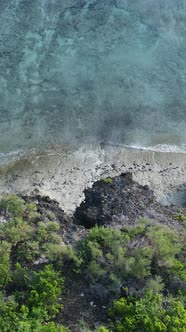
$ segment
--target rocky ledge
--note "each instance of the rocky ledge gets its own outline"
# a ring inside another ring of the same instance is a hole
[[[147,184],[143,186],[134,181],[133,182],[132,173],[123,173],[119,176],[113,177],[114,178],[109,177],[99,181],[95,182],[92,188],[87,189],[84,191],[85,199],[77,209],[74,215],[75,217],[75,221],[80,225],[82,225],[86,228],[90,228],[96,225],[103,225],[119,229],[125,226],[134,225],[139,219],[143,218],[148,219],[152,222],[167,224],[169,227],[179,229],[182,227],[179,221],[178,211],[186,212],[184,208],[181,209],[173,205],[165,206],[156,200],[153,190],[151,190]]]
[[[58,222],[63,226],[63,238],[67,244],[81,239],[88,230],[96,225],[121,229],[126,226],[133,226],[142,218],[149,220],[151,222],[165,224],[171,228],[181,230],[182,226],[181,219],[181,215],[186,214],[186,208],[182,207],[182,208],[172,204],[166,206],[157,201],[153,191],[148,185],[141,185],[135,181],[133,179],[132,173],[128,172],[114,177],[108,177],[95,182],[92,187],[84,190],[85,199],[76,209],[74,214],[69,216],[60,206],[57,200],[52,199],[48,196],[41,196],[37,194],[25,195],[19,195],[27,203],[36,202],[38,210],[42,215],[43,221],[48,212],[54,213]]]

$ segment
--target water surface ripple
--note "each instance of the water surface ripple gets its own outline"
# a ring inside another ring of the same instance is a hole
[[[158,147],[162,149],[183,149],[186,141],[186,0],[181,0],[66,0],[11,0],[0,2],[0,152],[3,153],[43,148],[54,145],[98,143],[105,144],[119,144],[137,147]]]

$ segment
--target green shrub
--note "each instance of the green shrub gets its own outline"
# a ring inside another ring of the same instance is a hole
[[[21,199],[15,195],[4,195],[0,202],[0,211],[6,215],[7,222],[0,224],[0,239],[8,242],[11,246],[10,250],[14,260],[23,264],[32,264],[41,258],[53,262],[63,256],[65,246],[60,235],[60,224],[45,217],[45,222],[41,220],[41,215],[37,211],[37,207],[35,203],[31,203],[27,204]]]
[[[186,282],[186,270],[184,244],[182,235],[163,226],[149,224],[149,222],[143,220],[138,226],[120,231],[112,229],[97,226],[91,229],[86,237],[79,245],[78,256],[82,262],[81,267],[82,272],[88,279],[90,283],[101,283],[107,286],[110,291],[117,292],[121,284],[125,284],[129,280],[135,281],[139,284],[142,284],[144,289],[148,284],[155,288],[155,279],[158,275],[164,284],[174,277],[181,282]]]
[[[25,204],[24,200],[20,199],[17,195],[13,194],[9,195],[4,195],[3,194],[0,202],[0,210],[3,211],[4,211],[4,213],[8,218],[9,214],[11,217],[22,218],[24,214],[25,210]]]
[[[2,291],[0,294],[0,331],[7,332],[66,332],[69,330],[62,326],[58,326],[53,322],[47,322],[55,317],[61,308],[60,299],[63,283],[63,279],[60,272],[56,270],[52,264],[45,264],[51,262],[55,263],[59,257],[62,263],[63,256],[68,254],[68,248],[62,241],[60,234],[60,227],[58,223],[45,218],[45,222],[41,221],[41,215],[37,212],[37,208],[35,204],[27,204],[21,199],[15,195],[4,195],[0,202],[0,207],[1,213],[6,217],[6,222],[0,224],[0,288]]]
[[[180,215],[176,215],[176,218],[177,220],[185,222],[186,220],[186,215],[182,214],[178,214]]]
[[[42,308],[44,313],[47,313],[47,317],[43,318],[47,319],[55,317],[61,307],[62,306],[58,303],[58,299],[61,293],[63,282],[63,278],[60,277],[59,273],[54,270],[52,266],[46,265],[44,269],[34,273],[32,282],[29,286],[30,292],[29,290],[28,306],[32,313],[32,315],[35,311],[35,308]]]
[[[113,178],[108,177],[104,179],[103,178],[104,183],[109,184],[111,184],[113,180],[111,179]]]
[[[95,331],[98,332],[108,332],[110,331],[106,328],[102,326],[102,327],[99,328]]]
[[[176,299],[170,296],[165,297],[159,293],[155,293],[150,290],[147,290],[143,297],[140,299],[130,297],[126,298],[122,298],[119,300],[114,302],[112,309],[110,309],[110,315],[113,321],[112,327],[112,331],[117,332],[182,332],[186,332],[186,311],[182,302],[178,299]]]
[[[89,279],[91,283],[103,281],[107,283],[109,288],[114,291],[118,291],[119,285],[126,279],[130,277],[133,278],[144,278],[150,274],[150,266],[152,253],[149,248],[137,248],[130,249],[130,239],[128,235],[116,230],[96,226],[92,229],[90,231],[86,238],[80,243],[79,255],[82,260],[82,269]]]
[[[0,241],[0,289],[2,289],[7,286],[11,279],[11,260],[10,262],[11,245],[6,241]]]

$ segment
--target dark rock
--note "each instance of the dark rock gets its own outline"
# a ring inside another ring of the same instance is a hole
[[[158,202],[155,197],[153,192],[148,185],[142,186],[140,185],[132,179],[132,174],[128,172],[112,178],[108,178],[94,183],[93,187],[84,191],[85,197],[85,201],[81,203],[80,207],[77,208],[74,216],[75,218],[75,223],[83,226],[88,229],[96,225],[105,225],[120,229],[124,226],[134,225],[140,218],[145,218],[156,223],[163,223],[174,229],[182,229],[182,224],[174,217],[178,214],[176,205],[169,206],[165,206]],[[186,211],[183,207],[183,214],[186,214]]]
[[[122,174],[111,179],[111,181],[102,180],[95,183],[92,188],[84,191],[85,197],[85,201],[76,210],[75,215],[75,219],[77,223],[83,225],[87,228],[90,228],[97,224],[102,225],[108,224],[119,218],[121,221],[125,215],[126,216],[134,220],[138,217],[142,210],[153,200],[154,196],[153,192],[146,186],[144,191],[144,187],[138,184],[132,180],[132,173],[122,173]]]
[[[33,193],[32,195],[18,195],[27,203],[35,203],[37,207],[37,211],[41,214],[39,218],[44,222],[45,222],[47,217],[48,219],[51,214],[51,222],[52,220],[59,223],[60,225],[60,233],[62,237],[65,244],[69,244],[69,243],[73,244],[84,237],[86,232],[83,226],[79,226],[73,223],[73,217],[67,215],[56,200],[50,199],[50,197],[46,196],[41,196],[38,194]]]
[[[133,179],[132,178],[132,173],[128,172],[124,173],[120,173],[122,174],[120,176],[124,178],[125,178],[126,182],[126,184],[128,184],[132,183]]]
[[[143,188],[145,190],[149,190],[149,186],[148,185],[144,185]]]
[[[25,201],[27,203],[35,202],[36,203],[38,212],[42,214],[42,215],[47,213],[46,212],[47,210],[56,214],[60,222],[63,222],[66,218],[67,217],[64,212],[64,210],[59,207],[59,203],[55,200],[52,199],[48,196],[41,196],[37,194],[35,196],[34,194],[29,196],[28,195],[24,196],[21,196]]]

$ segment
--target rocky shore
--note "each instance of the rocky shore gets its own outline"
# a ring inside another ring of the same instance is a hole
[[[78,148],[76,147],[70,149],[61,147],[41,153],[36,152],[20,158],[15,158],[10,161],[0,165],[0,192],[29,194],[33,193],[51,197],[53,199],[57,200],[66,213],[72,214],[77,206],[79,206],[84,198],[83,191],[86,188],[90,188],[94,182],[102,178],[116,176],[122,173],[129,172],[133,173],[133,179],[142,185],[147,185],[152,188],[157,199],[165,204],[175,202],[183,205],[185,200],[186,168],[186,153],[149,151],[140,149],[128,149],[121,147],[106,146],[102,148],[99,146],[83,146]]]
[[[91,188],[84,190],[84,200],[76,210],[72,217],[66,214],[57,201],[53,200],[47,196],[41,196],[37,193],[30,195],[18,195],[27,203],[36,203],[37,209],[41,216],[41,219],[45,221],[47,215],[55,215],[55,221],[59,223],[61,229],[60,234],[63,239],[65,245],[70,245],[76,248],[77,244],[86,237],[90,229],[96,225],[108,227],[110,229],[121,230],[121,232],[127,232],[133,229],[142,222],[143,217],[146,221],[145,232],[153,225],[170,228],[175,232],[181,234],[185,227],[186,208],[179,208],[175,205],[165,206],[158,202],[152,189],[147,185],[142,185],[134,181],[135,173],[126,172],[114,177],[107,177],[95,182]],[[67,262],[63,271],[65,278],[62,301],[64,307],[58,318],[59,322],[63,322],[67,326],[74,332],[86,331],[79,326],[81,319],[89,325],[94,326],[107,322],[107,309],[112,300],[112,295],[107,290],[107,286],[102,283],[95,283],[90,287],[86,280],[69,271]],[[135,292],[139,285],[129,280],[127,286],[130,292]],[[133,245],[140,246],[145,236],[142,232]],[[118,288],[117,298],[121,297],[120,290]],[[169,287],[178,287],[174,283]]]

